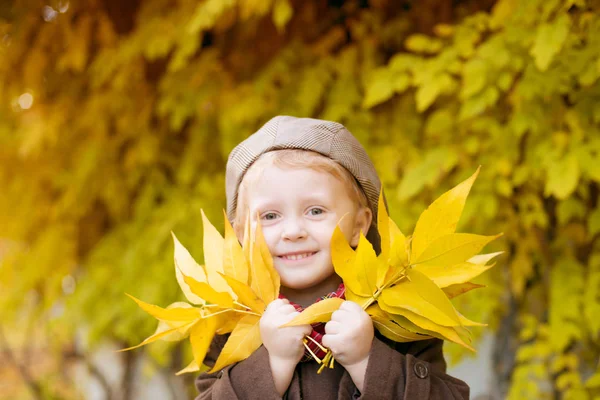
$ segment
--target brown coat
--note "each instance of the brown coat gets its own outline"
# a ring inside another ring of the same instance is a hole
[[[374,338],[364,383],[364,390],[362,394],[358,392],[349,374],[338,364],[332,369],[324,369],[321,375],[317,374],[318,364],[314,362],[299,363],[285,398],[290,400],[331,399],[454,399],[469,399],[469,388],[464,382],[446,374],[446,363],[443,357],[442,348],[443,342],[438,339],[407,343],[394,343],[378,336]],[[214,399],[254,399],[259,400],[282,399],[277,393],[270,369],[267,350],[262,346],[247,359],[213,374],[201,374],[195,381],[200,394],[195,400]],[[204,362],[212,367],[229,335],[216,337]]]

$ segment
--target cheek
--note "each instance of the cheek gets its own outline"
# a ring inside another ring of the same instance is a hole
[[[277,241],[277,240],[279,236],[275,227],[262,227],[262,230],[265,241],[272,255],[276,247]]]

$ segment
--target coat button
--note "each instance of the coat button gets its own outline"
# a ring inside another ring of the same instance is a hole
[[[413,368],[415,373],[418,378],[424,379],[427,377],[429,372],[426,364],[420,361],[419,361],[415,363]]]

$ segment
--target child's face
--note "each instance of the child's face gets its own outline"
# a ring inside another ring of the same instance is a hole
[[[282,286],[298,291],[319,290],[320,286],[336,277],[331,260],[330,241],[333,231],[342,217],[341,230],[354,246],[358,240],[360,230],[367,231],[371,221],[370,211],[353,201],[343,183],[331,174],[306,168],[294,169],[283,169],[273,165],[264,170],[260,179],[248,188],[247,197],[253,228],[259,217],[266,242],[273,257],[275,267],[280,274]],[[320,295],[325,293],[314,293]]]

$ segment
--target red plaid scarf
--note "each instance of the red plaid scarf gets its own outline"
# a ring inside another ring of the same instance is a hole
[[[311,325],[313,329],[309,336],[314,340],[320,344],[322,343],[322,339],[325,334],[325,323],[316,323]],[[338,298],[345,299],[345,287],[343,283],[341,283],[337,290],[317,299],[315,303],[325,299],[337,297]],[[307,344],[308,346],[315,355],[321,359],[327,354],[319,348],[316,344],[309,340]],[[309,361],[314,358],[307,349],[305,352],[301,362]],[[299,312],[303,312],[303,307],[290,301],[290,304]],[[286,297],[280,294],[279,299],[286,299]]]

